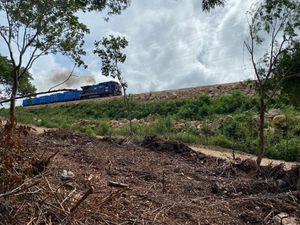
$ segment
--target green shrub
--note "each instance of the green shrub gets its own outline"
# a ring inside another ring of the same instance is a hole
[[[183,142],[187,143],[202,144],[203,142],[203,141],[200,136],[195,135],[187,132],[181,132],[177,133],[172,133],[167,135],[168,138],[172,140],[182,141]]]
[[[96,134],[92,127],[88,125],[87,126],[83,126],[81,129],[81,131],[87,134],[92,136],[96,136]]]
[[[300,137],[300,124],[296,125],[293,129],[292,127],[292,134],[296,136]]]
[[[172,119],[169,117],[163,117],[158,119],[157,119],[155,123],[151,125],[151,129],[153,133],[160,134],[162,135],[163,134],[171,132],[172,126]]]
[[[213,136],[209,139],[209,143],[213,145],[215,145],[226,148],[234,148],[234,146],[233,142],[226,137],[226,136],[220,134],[218,135]]]
[[[111,131],[108,121],[100,121],[98,126],[95,129],[95,131],[97,134],[103,136],[112,134],[111,133]]]
[[[299,138],[293,138],[289,140],[283,140],[279,141],[276,145],[266,147],[266,157],[277,159],[280,159],[288,161],[300,161],[300,142]]]

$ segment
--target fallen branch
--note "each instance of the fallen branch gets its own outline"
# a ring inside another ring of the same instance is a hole
[[[109,195],[102,199],[102,200],[99,204],[100,207],[103,207],[105,203],[106,204],[108,201],[112,200],[126,191],[128,189],[123,190],[125,189],[121,190],[120,190],[114,193],[110,193]]]
[[[83,201],[91,194],[92,194],[94,189],[92,188],[94,187],[90,187],[90,189],[80,198],[82,199],[79,199],[75,205],[71,208],[70,212],[74,212]]]
[[[0,198],[3,197],[10,196],[8,195],[13,195],[28,189],[38,184],[40,182],[38,181],[36,182],[35,182],[27,186],[26,185],[25,187],[26,183],[21,184],[21,185],[14,189],[8,192],[1,194],[0,193]]]
[[[130,186],[126,184],[120,182],[108,181],[108,184],[107,185],[111,187],[115,187],[126,188]]]

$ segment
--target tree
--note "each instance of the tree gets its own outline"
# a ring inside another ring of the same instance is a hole
[[[251,17],[249,24],[249,40],[245,41],[244,43],[249,53],[256,78],[255,82],[257,87],[259,97],[260,97],[259,148],[257,160],[257,164],[260,165],[265,150],[264,131],[266,105],[271,98],[278,93],[278,91],[283,81],[276,72],[276,66],[281,56],[291,51],[293,45],[298,37],[300,25],[300,6],[298,0],[265,0],[257,6],[257,8],[250,13]],[[264,47],[268,47],[268,51],[259,57],[258,48],[262,49]],[[288,78],[284,74],[283,77]]]
[[[292,104],[296,106],[296,107],[300,107],[300,98],[299,100],[300,92],[300,75],[299,77],[300,71],[300,42],[296,42],[290,51],[286,52],[280,57],[276,66],[275,71],[276,75],[278,78],[283,80],[283,82],[281,86],[281,93],[287,95]]]
[[[111,76],[110,77],[118,79],[122,87],[124,95],[124,104],[127,111],[130,124],[130,136],[132,133],[131,114],[131,110],[129,99],[126,92],[128,84],[127,83],[122,75],[119,65],[120,63],[124,63],[126,59],[126,54],[121,52],[127,47],[128,43],[125,37],[115,37],[111,34],[109,37],[105,37],[100,41],[95,41],[95,47],[94,54],[101,58],[102,65],[101,70],[103,75],[107,77]]]
[[[203,0],[202,3],[202,7],[204,11],[211,11],[209,10],[213,9],[218,6],[224,6],[225,4],[225,0]]]
[[[85,55],[84,46],[84,38],[85,34],[89,33],[89,29],[85,24],[81,23],[75,13],[81,11],[101,11],[105,9],[109,15],[115,14],[119,14],[130,4],[129,0],[108,0],[104,1],[84,0],[50,0],[0,0],[0,11],[6,19],[6,24],[0,26],[0,36],[9,53],[9,60],[11,61],[13,69],[11,75],[13,81],[10,99],[10,121],[12,129],[15,127],[16,121],[15,100],[21,79],[32,66],[39,57],[49,54],[55,54],[60,53],[69,57],[79,66],[85,66],[81,56]]]
[[[12,90],[13,80],[11,75],[13,70],[13,68],[12,64],[7,58],[7,57],[0,56],[0,82],[3,87],[2,92],[2,96],[9,96]],[[33,79],[30,73],[27,71],[21,78],[19,83],[20,83],[17,91],[20,96],[25,95],[32,94],[36,92],[36,88],[35,87],[31,82]]]

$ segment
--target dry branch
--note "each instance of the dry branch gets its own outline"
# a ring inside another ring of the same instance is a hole
[[[13,195],[28,189],[38,184],[40,182],[38,181],[36,182],[35,182],[27,186],[26,185],[25,187],[26,183],[24,183],[12,190],[8,192],[1,194],[0,193],[0,198],[3,197],[10,196],[8,195]]]
[[[125,188],[129,187],[129,185],[124,183],[111,181],[108,181],[108,186],[112,187],[116,187]]]
[[[91,194],[92,194],[94,189],[92,188],[94,187],[90,187],[89,189],[77,202],[71,209],[70,212],[74,212],[83,201]]]

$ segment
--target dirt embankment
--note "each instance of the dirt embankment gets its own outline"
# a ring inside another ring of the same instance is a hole
[[[229,94],[235,91],[239,91],[247,95],[255,95],[255,90],[252,82],[236,82],[234,83],[221,84],[195,87],[178,89],[153,92],[134,94],[130,95],[135,99],[141,101],[153,101],[169,99],[191,98],[195,98],[201,95],[218,96]],[[91,102],[100,101],[118,98],[120,98],[123,96],[115,96],[113,97],[109,97],[90,99],[75,101],[56,103],[48,104],[46,105],[52,106],[56,106],[68,104],[77,104],[81,102]],[[40,107],[40,105],[35,106],[29,106],[32,107]]]
[[[234,163],[223,159],[211,157],[193,151],[188,147],[179,142],[167,142],[151,137],[145,140],[141,146],[132,143],[128,140],[117,140],[110,138],[101,139],[62,130],[56,130],[37,135],[32,134],[22,139],[22,147],[18,149],[11,149],[7,158],[11,160],[10,155],[15,154],[13,165],[8,161],[1,161],[0,169],[13,167],[5,178],[1,176],[2,180],[8,180],[12,174],[16,174],[19,179],[25,179],[26,185],[12,193],[7,190],[7,196],[0,201],[0,224],[137,224],[231,224],[285,224],[287,219],[297,225],[300,215],[300,197],[296,192],[299,175],[299,168],[286,171],[280,166],[273,167],[269,166],[263,167],[258,174],[250,161],[243,161]],[[120,188],[108,186],[108,181],[112,181],[118,184],[126,184],[126,187]],[[49,164],[40,164],[36,162],[43,162],[53,156]],[[1,148],[1,154],[2,160],[6,149]],[[279,215],[284,215],[285,219],[280,219]],[[20,180],[9,179],[14,183]],[[22,151],[23,157],[18,157]],[[18,162],[28,162],[22,165]]]

